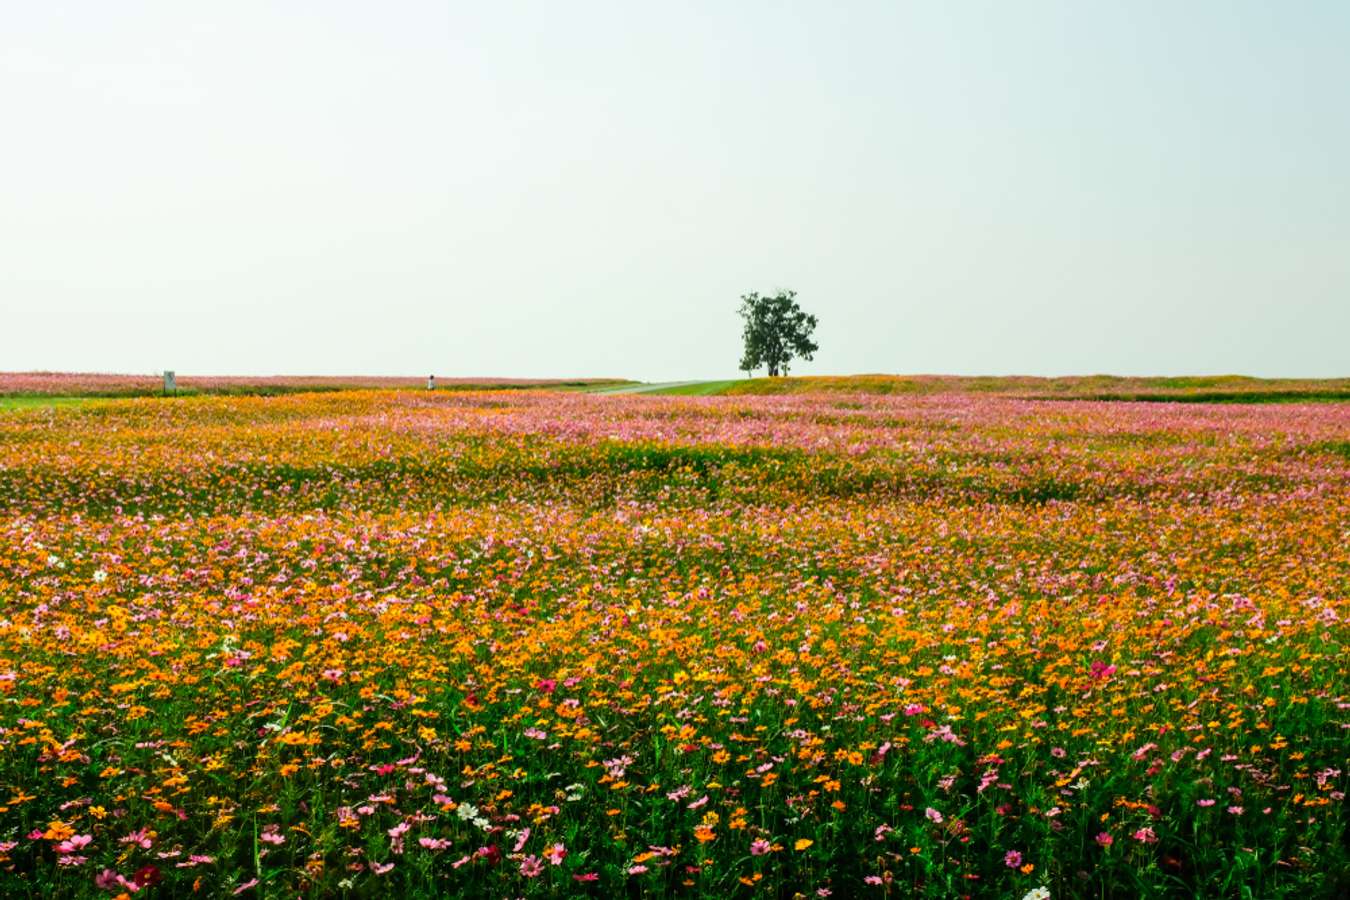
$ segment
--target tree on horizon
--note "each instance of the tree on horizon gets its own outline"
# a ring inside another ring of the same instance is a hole
[[[762,366],[766,367],[770,377],[786,376],[794,356],[810,361],[819,346],[811,339],[818,321],[816,316],[803,311],[797,302],[795,291],[783,290],[774,295],[761,297],[756,291],[742,296],[739,314],[743,320],[744,352],[738,368],[749,373]]]

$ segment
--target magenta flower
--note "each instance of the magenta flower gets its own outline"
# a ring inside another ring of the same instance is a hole
[[[1007,867],[1012,868],[1018,868],[1022,863],[1022,854],[1017,850],[1008,850],[1004,857],[1004,862]]]
[[[1116,673],[1117,669],[1116,665],[1109,665],[1102,661],[1098,660],[1092,662],[1089,673],[1091,678],[1095,680],[1103,680]]]

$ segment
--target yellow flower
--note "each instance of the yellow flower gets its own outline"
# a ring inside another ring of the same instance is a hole
[[[793,848],[797,851],[804,851],[813,845],[813,840],[804,838],[801,838],[796,841]]]

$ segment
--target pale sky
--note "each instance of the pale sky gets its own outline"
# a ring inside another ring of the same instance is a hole
[[[252,0],[213,2],[8,2],[0,12],[0,368],[198,374],[403,374],[628,377],[651,380],[737,377],[740,293],[790,287],[820,319],[818,355],[793,372],[1350,375],[1350,2],[1047,1],[975,2],[383,2]]]

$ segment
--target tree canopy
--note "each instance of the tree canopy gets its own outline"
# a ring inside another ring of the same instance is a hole
[[[770,376],[787,375],[794,356],[810,360],[819,346],[811,339],[817,323],[817,317],[803,311],[796,301],[796,292],[787,290],[768,297],[753,293],[742,296],[739,312],[744,321],[744,351],[739,367],[748,373],[765,366]]]

